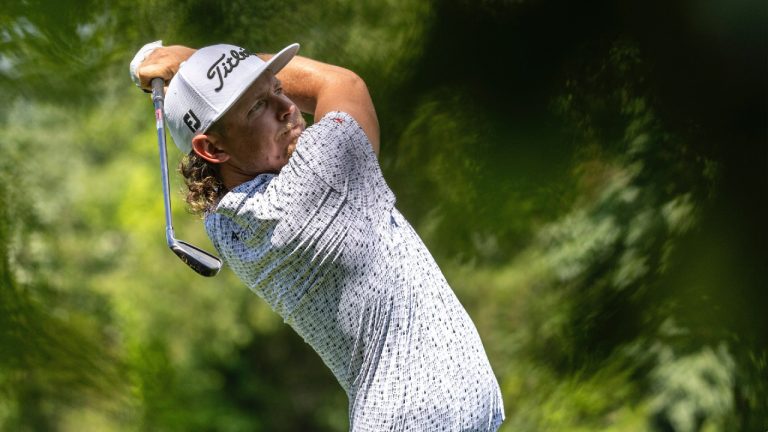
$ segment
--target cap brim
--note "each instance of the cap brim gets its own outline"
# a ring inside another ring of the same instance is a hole
[[[286,66],[290,61],[297,53],[300,46],[297,42],[286,47],[282,50],[269,59],[266,64],[266,69],[272,70],[272,73],[276,74]]]

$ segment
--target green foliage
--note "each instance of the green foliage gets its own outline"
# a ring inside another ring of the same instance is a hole
[[[617,9],[604,2],[574,7],[565,1],[481,2],[234,1],[122,2],[36,0],[11,3],[0,13],[0,88],[8,96],[0,112],[3,157],[0,161],[0,430],[101,430],[346,431],[347,398],[317,356],[227,269],[214,279],[200,279],[167,250],[163,241],[163,215],[151,102],[128,81],[127,65],[137,47],[153,39],[196,46],[225,40],[268,52],[299,40],[304,55],[349,67],[365,78],[376,102],[383,133],[381,164],[400,208],[423,237],[476,324],[502,388],[507,418],[501,430],[649,430],[700,431],[763,430],[768,424],[768,360],[765,335],[765,269],[752,268],[765,261],[764,238],[764,127],[755,127],[754,107],[718,88],[723,81],[717,60],[749,75],[754,70],[749,49],[762,34],[740,9],[715,5],[671,7],[663,1]],[[211,251],[199,220],[183,212],[180,195],[173,196],[176,234]],[[739,42],[735,51],[702,42],[712,35]],[[756,81],[730,79],[731,86],[761,90]],[[714,122],[714,118],[740,112],[739,122]],[[665,17],[650,28],[643,12]],[[729,26],[745,22],[745,29],[729,34]],[[179,157],[171,147],[169,155],[174,166]],[[177,175],[172,189],[182,189]],[[758,151],[747,145],[757,138]]]
[[[655,393],[651,402],[651,414],[657,427],[664,430],[687,431],[710,430],[727,430],[736,426],[727,422],[732,415],[734,400],[733,389],[735,385],[734,373],[735,363],[725,346],[721,345],[716,350],[706,347],[699,352],[676,358],[669,348],[663,348],[659,354],[659,364],[651,374],[651,380]]]
[[[35,151],[37,141],[19,133],[17,141],[6,141],[6,157],[0,171],[0,201],[3,210],[0,221],[0,349],[0,424],[10,430],[53,430],[69,408],[80,404],[109,409],[110,403],[97,402],[99,398],[109,395],[121,385],[119,373],[122,368],[122,360],[110,349],[111,342],[107,329],[110,320],[102,299],[94,292],[64,291],[57,282],[67,274],[53,273],[59,260],[55,255],[61,253],[50,241],[54,234],[51,209],[34,200],[41,196],[29,173],[30,167],[22,162],[24,150]],[[62,171],[53,170],[50,177],[42,176],[44,180],[55,181]],[[11,117],[13,121],[24,115],[19,109]],[[27,148],[15,147],[17,143]]]

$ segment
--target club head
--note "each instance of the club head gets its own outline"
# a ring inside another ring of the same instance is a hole
[[[176,239],[173,234],[171,208],[168,174],[168,169],[164,122],[164,94],[163,90],[164,82],[162,78],[155,78],[151,80],[153,105],[155,110],[155,115],[160,161],[161,175],[163,190],[166,227],[166,239],[169,247],[181,260],[198,273],[203,276],[211,277],[216,275],[222,267],[222,263],[220,259],[213,255],[186,242]]]
[[[222,267],[222,263],[220,259],[203,250],[183,241],[174,239],[169,245],[170,249],[186,264],[202,276],[211,277],[216,275]]]

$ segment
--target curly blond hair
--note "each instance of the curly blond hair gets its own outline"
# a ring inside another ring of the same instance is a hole
[[[183,175],[185,183],[187,187],[186,200],[189,212],[199,215],[204,215],[213,211],[221,198],[226,194],[227,190],[221,178],[218,165],[209,162],[202,158],[192,151],[181,160],[179,167],[179,171]]]

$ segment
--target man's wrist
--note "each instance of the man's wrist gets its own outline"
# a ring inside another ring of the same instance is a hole
[[[152,52],[157,48],[162,47],[162,39],[157,41],[151,42],[146,44],[136,53],[134,57],[130,63],[129,70],[131,79],[137,87],[141,87],[140,80],[137,73],[138,68],[148,55]]]

